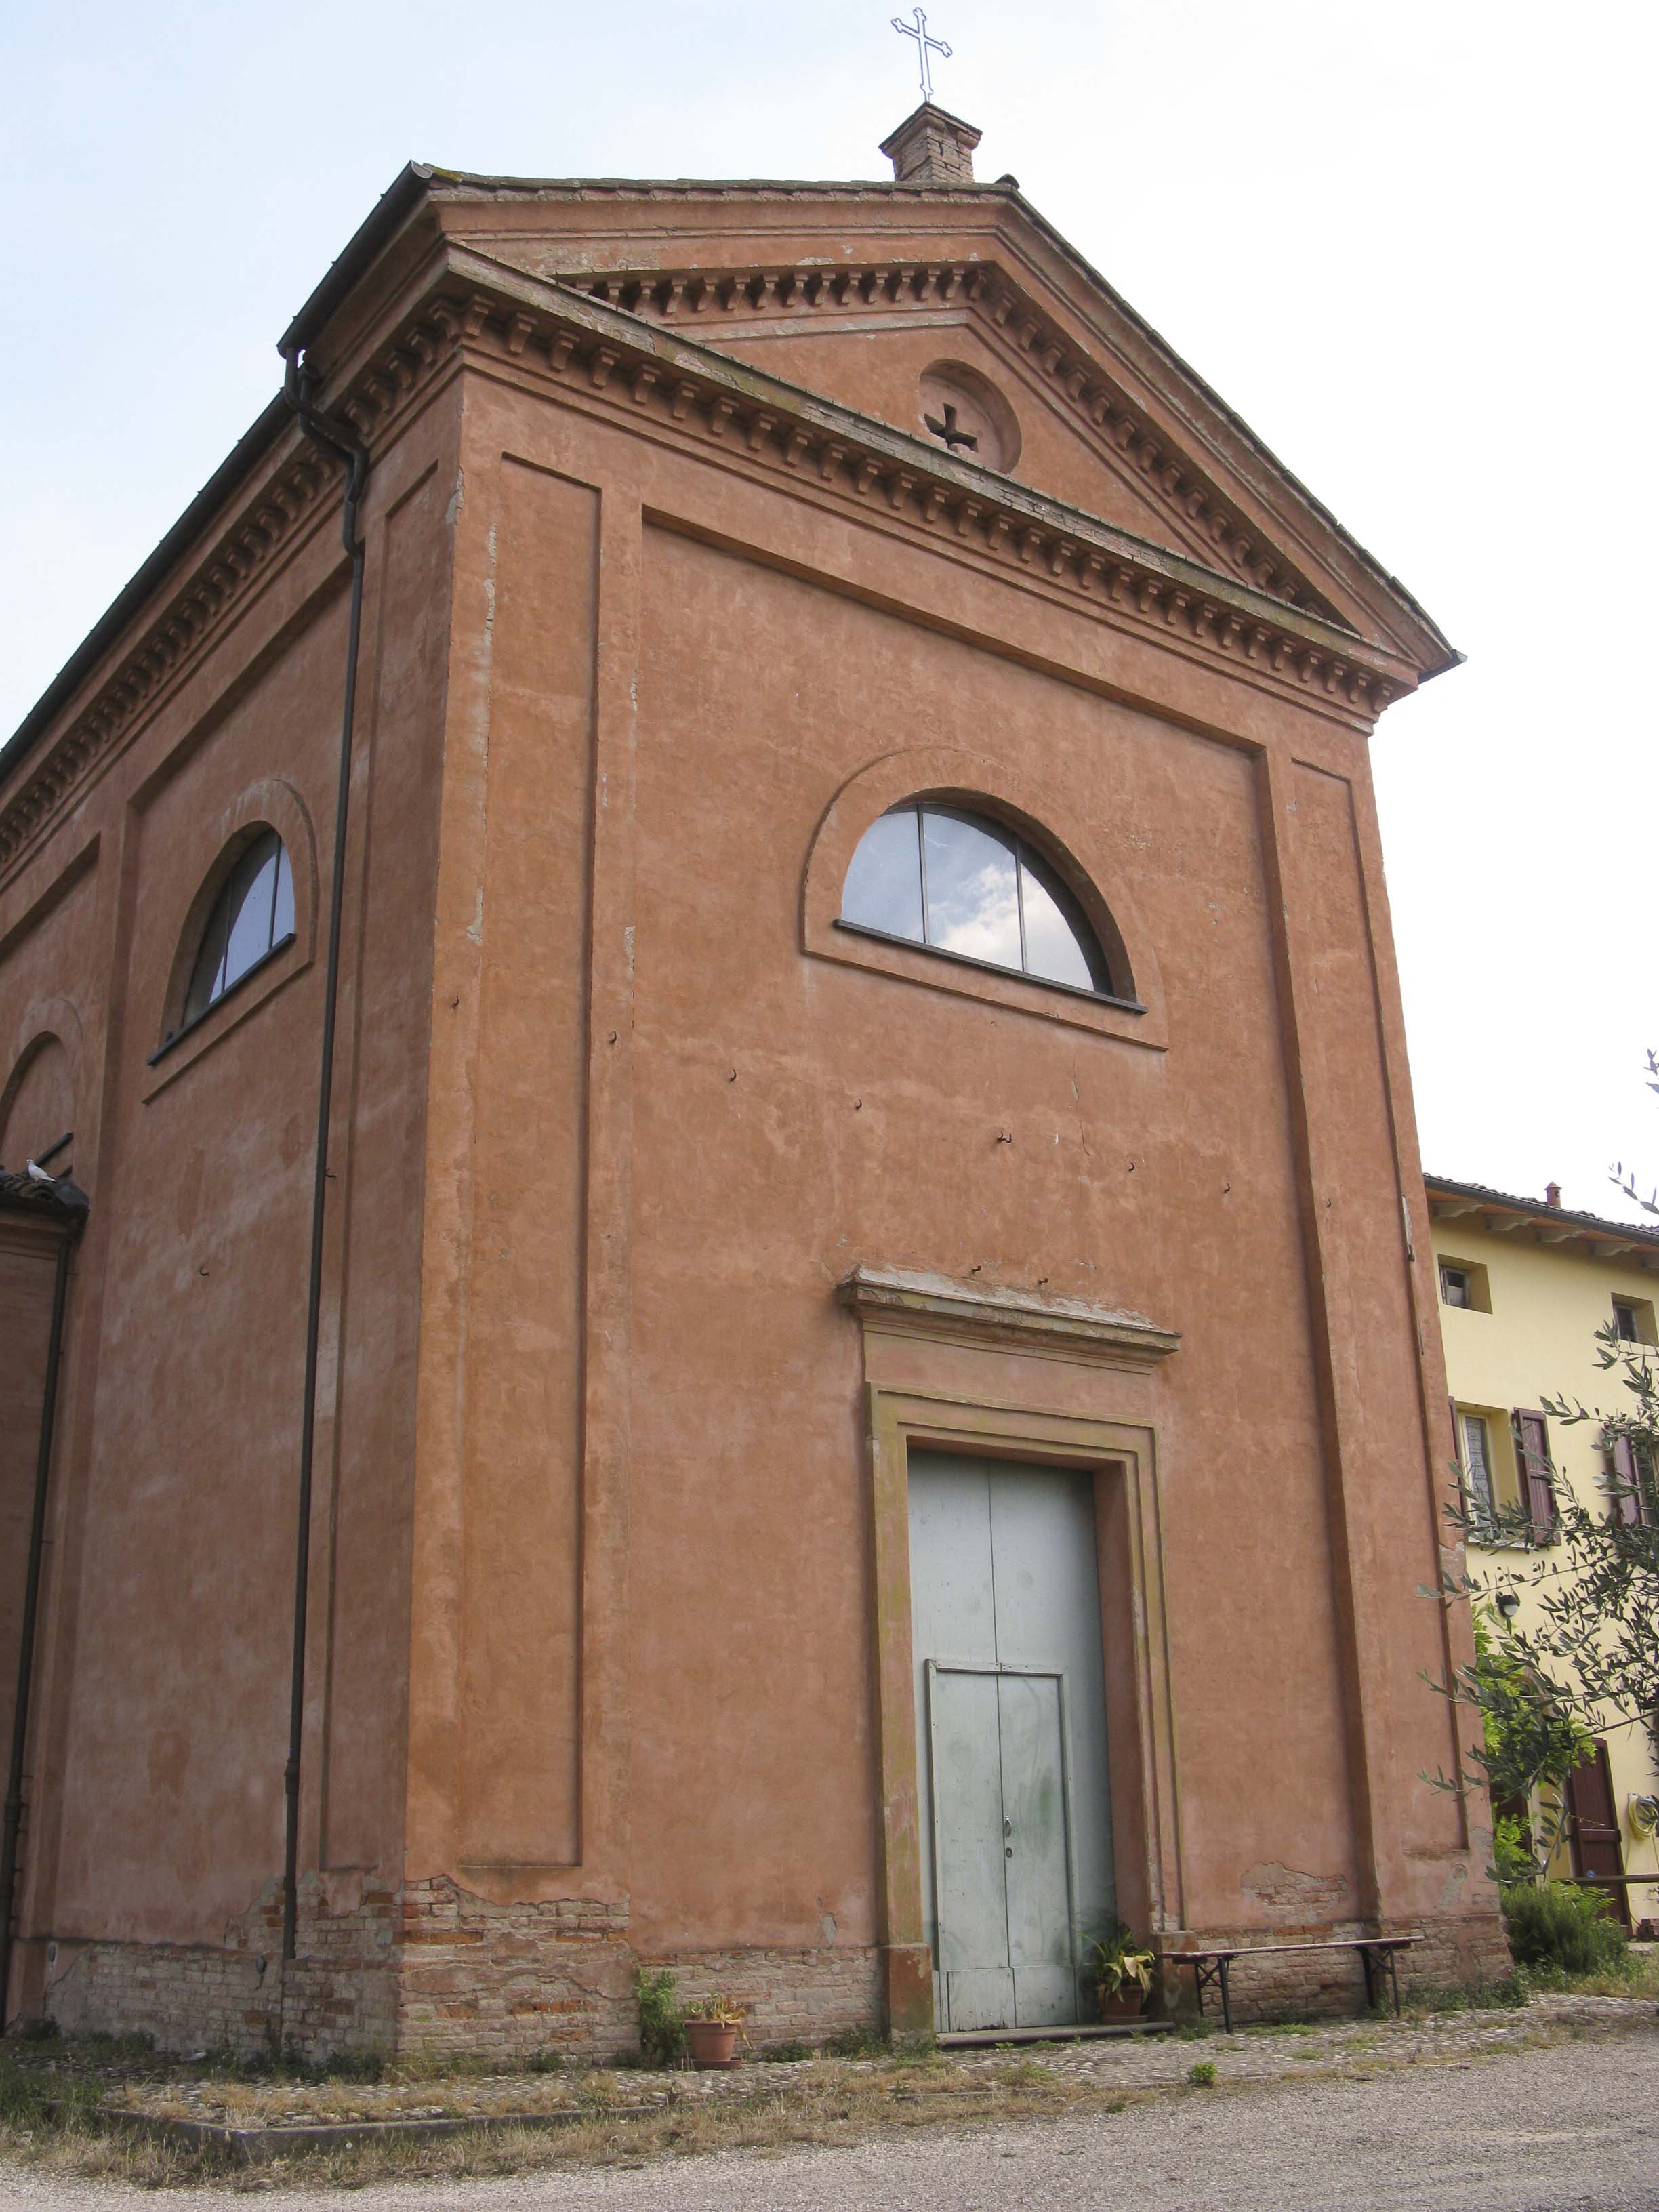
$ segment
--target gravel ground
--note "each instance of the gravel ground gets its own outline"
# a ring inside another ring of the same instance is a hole
[[[1606,2038],[1659,2021],[1659,2003],[1648,1997],[1534,1996],[1524,2009],[1337,2020],[1317,2027],[1210,2036],[1200,2043],[1166,2036],[953,2051],[951,2063],[972,2074],[993,2075],[1024,2057],[1103,2090],[1178,2086],[1195,2060],[1209,2060],[1229,2082],[1353,2071],[1358,2065],[1404,2065],[1522,2049],[1543,2034]],[[668,2101],[741,2099],[781,2089],[805,2070],[800,2063],[751,2063],[731,2073],[623,2071],[430,2079],[378,2083],[268,2081],[200,2078],[157,2056],[114,2064],[98,2057],[79,2060],[72,2047],[46,2043],[7,2047],[21,2063],[95,2075],[107,2083],[108,2100],[146,2113],[247,2125],[541,2112],[606,2104],[653,2106]],[[855,2072],[878,2072],[883,2061],[848,2062]]]
[[[1463,2061],[1452,2056],[1363,2080],[1310,2079],[1250,2086],[1217,2038],[1203,2048],[1216,2059],[1223,2086],[1103,2114],[884,2139],[845,2150],[722,2155],[621,2169],[544,2172],[506,2180],[392,2183],[337,2192],[260,2191],[268,2212],[1097,2212],[1157,2203],[1162,2212],[1659,2212],[1659,2027],[1628,2020],[1615,2045],[1582,2037],[1541,2051],[1493,2050]],[[0,2166],[0,2212],[113,2212],[114,2203],[152,2195]],[[191,2189],[190,2212],[242,2212],[243,2191]]]

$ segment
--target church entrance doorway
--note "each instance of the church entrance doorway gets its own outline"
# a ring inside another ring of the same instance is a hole
[[[1076,2024],[1092,2010],[1086,1942],[1113,1911],[1114,1893],[1094,1477],[1089,1472],[912,1449],[908,1463],[911,1579],[924,1905],[933,1962],[937,2027],[945,2033]]]

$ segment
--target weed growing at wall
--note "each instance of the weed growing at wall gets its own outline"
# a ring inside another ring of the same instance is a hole
[[[665,1969],[653,1972],[641,1966],[635,1972],[635,1992],[639,2005],[641,2050],[647,2063],[666,2069],[678,2064],[685,2052],[684,2014],[675,2000],[676,1976]]]

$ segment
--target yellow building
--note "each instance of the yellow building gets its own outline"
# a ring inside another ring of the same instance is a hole
[[[1629,1345],[1658,1346],[1659,1233],[1563,1209],[1556,1184],[1540,1201],[1429,1176],[1427,1182],[1452,1420],[1468,1509],[1478,1524],[1487,1512],[1524,1509],[1540,1547],[1550,1546],[1555,1486],[1566,1483],[1585,1506],[1632,1514],[1654,1505],[1607,1496],[1605,1480],[1630,1480],[1630,1445],[1604,1438],[1598,1421],[1569,1425],[1546,1413],[1543,1400],[1565,1399],[1605,1413],[1629,1412],[1634,1404],[1618,1370],[1599,1365],[1595,1330],[1611,1322]],[[1632,1926],[1659,1921],[1659,1850],[1646,1819],[1652,1808],[1633,1802],[1659,1793],[1652,1746],[1643,1727],[1611,1725],[1598,1739],[1597,1759],[1572,1778],[1565,1827],[1551,1869],[1560,1875],[1655,1873],[1655,1883],[1614,1891]],[[1469,1574],[1486,1580],[1517,1559],[1512,1546],[1470,1542]],[[1523,1578],[1515,1623],[1522,1628],[1540,1616]]]

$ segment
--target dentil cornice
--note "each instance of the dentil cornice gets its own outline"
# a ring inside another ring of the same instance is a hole
[[[1200,464],[1182,451],[1103,363],[1070,337],[1005,270],[991,262],[887,262],[840,268],[758,265],[726,270],[611,272],[569,276],[570,288],[659,324],[678,324],[718,347],[721,328],[788,319],[835,320],[920,309],[967,311],[1029,364],[1084,440],[1110,449],[1168,516],[1180,540],[1210,562],[1279,600],[1340,620],[1330,602],[1218,488]]]
[[[1316,609],[1291,606],[1253,585],[1075,509],[1036,490],[599,301],[452,245],[446,259],[448,280],[474,289],[447,295],[428,313],[458,324],[472,356],[554,380],[582,399],[719,453],[731,462],[795,480],[921,534],[949,540],[957,550],[1058,588],[1122,627],[1150,631],[1189,652],[1219,659],[1261,684],[1317,700],[1350,725],[1367,728],[1389,702],[1415,683],[1415,671],[1398,655],[1369,644]],[[404,398],[385,368],[354,382],[345,406],[368,439],[386,434]]]
[[[194,664],[330,487],[341,478],[338,461],[306,442],[274,468],[259,488],[240,503],[214,543],[86,706],[28,769],[0,810],[0,872],[3,872],[84,783],[98,763],[187,668]]]

